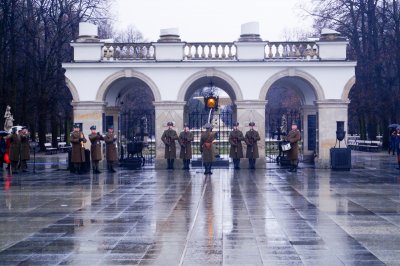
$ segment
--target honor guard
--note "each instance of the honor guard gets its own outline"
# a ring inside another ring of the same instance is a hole
[[[167,159],[167,163],[168,165],[167,169],[174,169],[174,160],[176,157],[176,146],[175,141],[179,139],[177,133],[173,128],[172,130],[173,124],[173,122],[169,122],[167,123],[168,129],[164,131],[162,136],[161,139],[165,145],[165,159]]]
[[[230,158],[232,158],[234,165],[234,169],[240,169],[240,159],[243,158],[242,140],[243,142],[244,140],[243,132],[238,129],[239,123],[237,122],[233,124],[233,130],[230,132],[229,136],[230,150]]]
[[[70,140],[72,146],[71,157],[71,162],[73,165],[73,172],[77,173],[78,174],[82,174],[82,164],[86,161],[85,158],[85,149],[84,145],[87,141],[84,135],[80,130],[80,128],[79,124],[74,124],[73,127],[73,132],[71,133]]]
[[[297,122],[293,121],[291,126],[291,130],[286,137],[287,141],[289,141],[291,145],[291,147],[289,151],[288,152],[288,157],[290,161],[291,167],[288,172],[297,172],[298,160],[299,150],[298,143],[301,139],[301,134],[299,130],[298,131]]]
[[[116,144],[117,138],[115,134],[114,135],[114,130],[113,126],[109,126],[107,130],[107,132],[104,138],[105,144],[106,142],[106,154],[107,166],[108,172],[114,173],[116,172],[113,167],[114,163],[118,160]]]
[[[215,156],[213,146],[213,142],[216,138],[216,134],[212,131],[212,124],[208,123],[204,126],[206,130],[207,131],[201,134],[200,145],[200,151],[202,154],[202,158],[205,169],[204,175],[205,174],[212,174],[211,170],[213,161],[215,161]]]
[[[259,133],[255,130],[254,129],[255,124],[254,122],[250,122],[249,124],[250,130],[246,132],[245,137],[245,142],[247,146],[246,154],[246,158],[248,158],[249,162],[249,168],[251,169],[255,169],[255,164],[256,160],[259,156],[258,148],[257,143],[260,139]]]
[[[99,168],[99,163],[102,159],[101,154],[101,140],[104,140],[104,137],[98,132],[96,132],[96,126],[94,125],[90,127],[91,132],[92,133],[88,136],[91,143],[91,153],[92,167],[93,173],[97,174],[100,173]]]
[[[17,173],[19,172],[17,170],[19,161],[20,159],[20,150],[21,140],[20,136],[17,131],[17,128],[13,126],[11,135],[9,136],[10,142],[10,153],[9,155],[11,163],[11,167],[12,173],[18,174]]]
[[[188,124],[184,124],[184,128],[182,132],[180,133],[179,138],[179,142],[181,146],[180,154],[180,158],[183,160],[183,170],[189,170],[190,161],[192,158],[192,146],[191,144],[194,138],[192,132],[190,132],[189,126]]]
[[[20,142],[21,140],[20,149],[20,165],[22,172],[27,172],[27,162],[30,158],[30,152],[29,137],[29,133],[26,127],[22,127],[21,131],[20,132]]]

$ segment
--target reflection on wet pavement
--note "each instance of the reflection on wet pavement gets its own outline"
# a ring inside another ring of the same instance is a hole
[[[0,265],[229,265],[398,265],[400,260],[400,171],[394,168],[394,158],[384,154],[374,154],[375,160],[369,154],[355,153],[354,168],[349,172],[336,172],[325,169],[302,168],[296,175],[276,166],[252,172],[247,170],[215,169],[213,176],[204,176],[198,168],[186,173],[178,169],[173,172],[150,170],[136,171],[120,170],[117,174],[83,175],[72,175],[67,171],[51,167],[38,168],[38,172],[11,176],[5,172],[0,184]]]

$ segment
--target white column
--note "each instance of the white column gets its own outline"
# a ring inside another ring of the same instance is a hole
[[[337,100],[324,100],[320,101],[316,101],[318,112],[318,152],[315,164],[317,168],[330,168],[330,148],[335,147],[336,137],[336,121],[344,121],[345,129],[347,133],[348,115],[348,107],[349,101]]]
[[[240,128],[244,135],[249,129],[249,122],[255,122],[256,126],[255,128],[258,132],[261,139],[258,143],[259,158],[256,161],[256,168],[266,168],[265,153],[265,109],[266,101],[254,100],[246,100],[242,101],[237,101],[235,102],[237,109],[237,120],[240,124]],[[248,160],[243,158],[241,164],[243,168],[248,168]],[[245,155],[245,147],[244,149],[244,157]]]

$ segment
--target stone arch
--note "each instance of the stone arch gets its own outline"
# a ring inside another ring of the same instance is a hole
[[[177,100],[182,102],[188,100],[186,99],[188,91],[193,83],[202,78],[207,77],[216,77],[226,82],[230,86],[231,92],[227,92],[233,100],[237,101],[239,100],[243,100],[243,95],[241,91],[240,87],[236,81],[229,75],[224,72],[217,70],[213,68],[208,68],[201,71],[195,73],[185,80],[181,87],[179,91]],[[230,95],[233,93],[235,95]]]
[[[73,102],[78,102],[79,100],[79,94],[75,86],[71,81],[71,80],[66,77],[65,78],[66,86],[67,86],[72,96]]]
[[[154,96],[154,99],[156,102],[161,101],[161,95],[157,86],[153,80],[144,74],[140,72],[133,70],[129,69],[125,69],[117,72],[107,77],[100,86],[96,95],[96,101],[104,101],[106,97],[109,88],[112,83],[117,80],[121,78],[135,78],[139,79],[148,85]]]
[[[288,77],[299,77],[303,79],[309,83],[314,91],[315,97],[316,95],[316,100],[324,100],[325,98],[324,92],[321,85],[319,83],[313,76],[306,72],[297,69],[291,68],[289,68],[277,73],[268,79],[263,86],[260,92],[259,96],[259,100],[265,100],[269,90],[270,90],[272,85],[277,81],[283,78]]]
[[[355,84],[356,80],[355,76],[353,76],[353,77],[349,79],[347,83],[346,83],[342,93],[341,99],[344,101],[350,100],[347,98],[349,98],[349,94],[351,90]]]

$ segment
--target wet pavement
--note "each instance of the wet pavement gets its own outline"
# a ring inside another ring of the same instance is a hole
[[[99,175],[74,175],[66,171],[65,157],[51,156],[40,157],[35,167],[36,173],[21,174],[10,176],[5,173],[0,185],[0,265],[250,265],[400,265],[400,171],[395,168],[395,157],[382,153],[353,152],[353,170],[342,172],[302,165],[298,173],[291,173],[274,165],[268,165],[268,169],[252,171],[247,170],[215,169],[213,176],[204,176],[201,169],[193,169],[189,172],[147,169],[134,171],[121,169],[115,174],[103,173]]]

